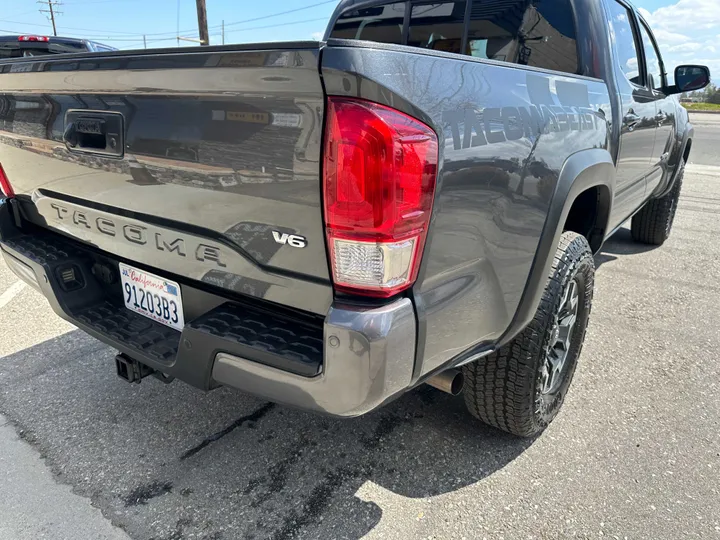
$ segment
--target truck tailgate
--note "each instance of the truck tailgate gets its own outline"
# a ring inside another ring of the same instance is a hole
[[[319,313],[326,313],[332,299],[324,237],[320,196],[320,156],[324,95],[318,71],[319,43],[292,43],[279,48],[243,47],[146,54],[141,52],[20,60],[0,63],[0,159],[30,220],[135,262],[218,287]]]

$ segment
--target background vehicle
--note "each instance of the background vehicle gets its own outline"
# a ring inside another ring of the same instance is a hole
[[[11,58],[33,57],[46,55],[88,52],[107,52],[116,50],[115,48],[92,41],[74,38],[54,37],[30,35],[0,35],[0,59]]]
[[[486,422],[521,436],[539,433],[557,414],[572,378],[583,341],[592,301],[595,250],[632,215],[635,239],[660,245],[669,235],[694,130],[672,94],[706,86],[710,73],[702,66],[680,66],[671,86],[650,30],[632,7],[616,0],[510,1],[502,2],[385,3],[344,1],[337,7],[323,43],[294,43],[87,54],[0,62],[0,152],[7,198],[0,208],[0,245],[10,268],[44,293],[58,314],[122,352],[116,360],[119,375],[132,382],[152,373],[166,380],[175,377],[206,390],[224,384],[288,404],[340,416],[362,415],[425,381],[452,393],[463,387],[469,411]]]

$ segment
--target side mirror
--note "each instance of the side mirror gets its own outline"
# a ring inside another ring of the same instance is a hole
[[[675,68],[674,77],[675,75],[675,86],[672,93],[679,93],[698,90],[707,86],[710,82],[710,72],[708,67],[697,65],[682,65]]]

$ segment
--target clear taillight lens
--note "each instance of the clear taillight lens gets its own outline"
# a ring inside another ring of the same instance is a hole
[[[422,122],[391,108],[363,100],[333,97],[328,99],[324,155],[324,200],[325,222],[335,288],[355,294],[386,297],[392,296],[411,286],[416,279],[431,213],[437,172],[438,142],[435,132]]]
[[[0,190],[3,196],[7,198],[13,198],[15,195],[14,191],[4,170],[1,163],[0,166]]]

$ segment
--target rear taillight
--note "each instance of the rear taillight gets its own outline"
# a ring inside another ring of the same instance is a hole
[[[8,198],[13,198],[15,195],[14,191],[6,174],[1,163],[0,165],[0,190],[2,193],[3,197]]]
[[[23,35],[25,36],[20,36],[18,37],[18,41],[23,42],[49,42],[49,38],[45,36],[44,36]]]
[[[411,286],[417,277],[431,213],[436,180],[438,156],[438,141],[434,130],[418,120],[391,108],[363,100],[333,97],[328,99],[325,134],[324,157],[324,215],[335,289],[355,294],[384,297],[390,297]]]

